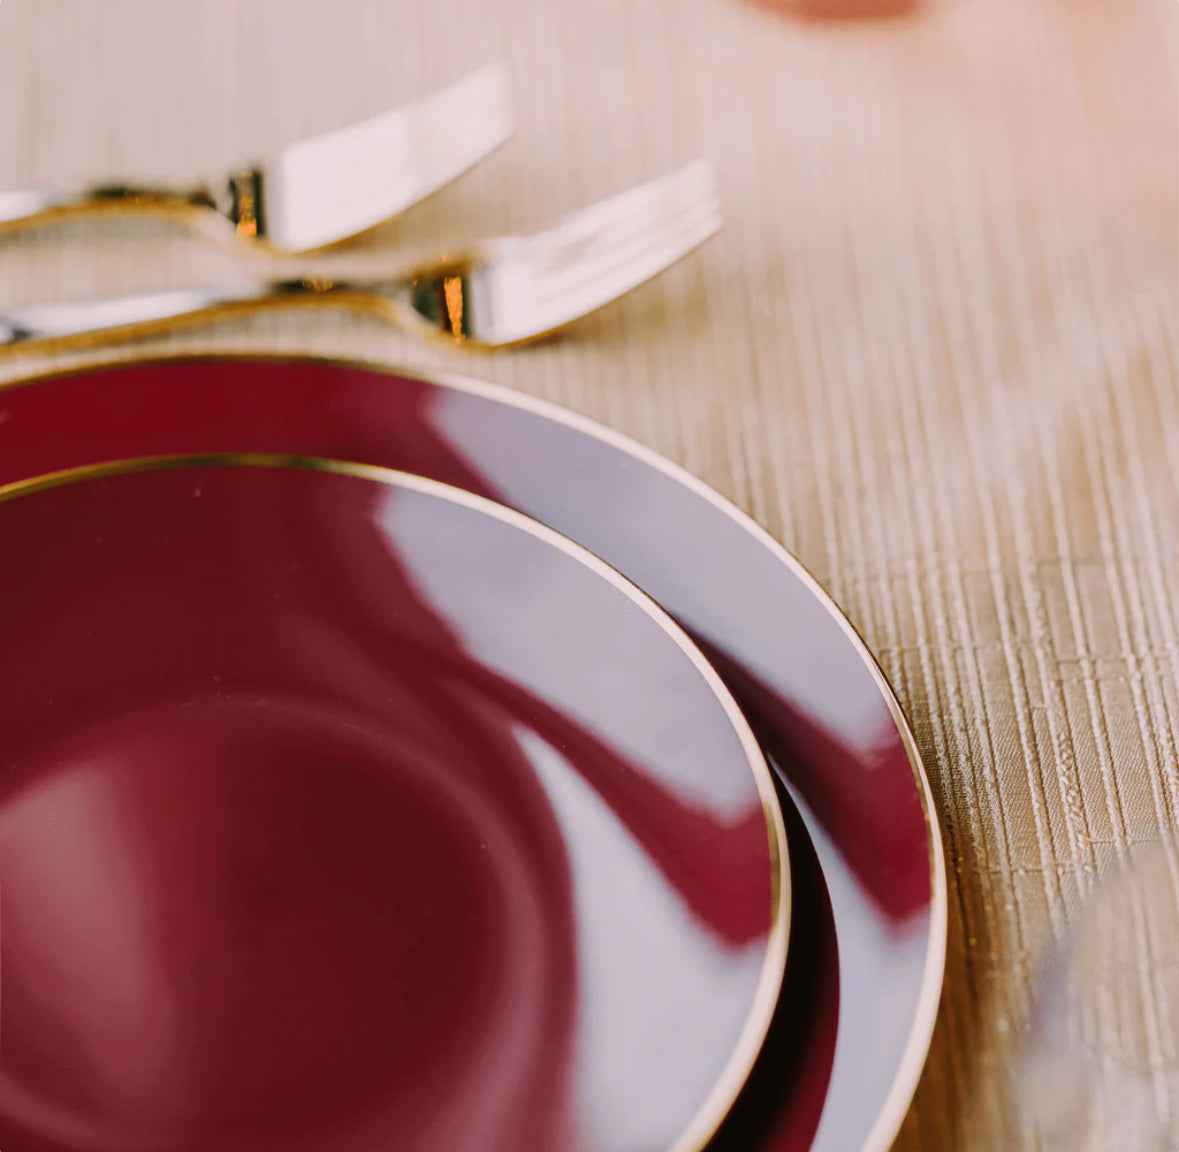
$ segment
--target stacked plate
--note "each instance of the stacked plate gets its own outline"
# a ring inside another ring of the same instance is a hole
[[[191,358],[126,364],[12,384],[0,396],[0,878],[0,1147],[10,1152],[838,1152],[886,1148],[896,1133],[925,1055],[940,987],[945,931],[945,883],[927,783],[897,703],[862,643],[818,586],[768,535],[702,484],[640,447],[579,417],[485,385],[310,359]]]

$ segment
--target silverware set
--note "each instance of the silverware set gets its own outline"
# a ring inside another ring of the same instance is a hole
[[[593,205],[533,234],[490,238],[417,265],[364,280],[339,280],[309,269],[274,279],[253,279],[232,286],[196,287],[0,310],[0,349],[134,337],[267,305],[328,300],[369,309],[414,333],[471,348],[500,348],[526,343],[556,332],[653,278],[713,236],[722,227],[719,199],[712,165],[701,162]],[[55,187],[0,192],[0,235],[65,217],[134,212],[170,216],[218,239],[284,257],[311,254],[363,235],[424,200],[490,155],[511,133],[510,99],[504,69],[493,66],[470,75],[438,93],[366,121],[294,143],[266,165],[245,165],[224,177],[173,190],[113,182],[80,190]]]

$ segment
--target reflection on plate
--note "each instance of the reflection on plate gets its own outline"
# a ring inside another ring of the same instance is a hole
[[[0,600],[12,607],[0,627],[0,855],[1,971],[0,1142],[4,1152],[232,1148],[239,1152],[515,1152],[630,1152],[702,1148],[745,1080],[779,994],[788,921],[784,834],[768,770],[735,703],[684,635],[655,606],[592,556],[505,508],[417,477],[320,461],[247,456],[126,462],[0,487]]]
[[[396,467],[447,482],[513,506],[591,549],[660,602],[706,647],[744,707],[792,800],[822,869],[826,891],[813,893],[812,911],[832,917],[834,938],[820,930],[792,942],[791,982],[802,995],[780,1007],[775,1061],[755,1077],[757,1100],[745,1101],[734,1152],[878,1152],[891,1144],[916,1084],[933,1026],[944,960],[946,901],[942,858],[926,780],[900,709],[866,649],[820,587],[764,531],[699,481],[627,439],[571,413],[493,386],[455,378],[431,380],[375,367],[302,358],[203,358],[132,362],[0,388],[0,481],[117,456],[211,450],[274,451],[324,455]]]

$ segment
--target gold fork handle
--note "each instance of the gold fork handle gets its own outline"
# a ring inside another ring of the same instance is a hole
[[[129,211],[171,214],[199,211],[214,213],[228,220],[240,234],[252,237],[263,233],[261,171],[248,169],[235,174],[221,189],[208,186],[189,189],[178,189],[132,184],[104,184],[82,189],[50,188],[0,190],[0,231],[37,224],[59,216]]]
[[[48,343],[99,343],[109,339],[148,335],[184,323],[194,323],[279,301],[333,297],[372,297],[372,291],[344,281],[309,280],[255,281],[244,285],[189,288],[60,303],[42,304],[0,311],[0,350],[8,350]]]
[[[163,211],[197,208],[218,209],[212,191],[205,189],[196,189],[189,192],[129,185],[104,185],[78,190],[51,188],[0,191],[0,226],[14,226],[32,224],[53,216],[88,213],[129,208]]]

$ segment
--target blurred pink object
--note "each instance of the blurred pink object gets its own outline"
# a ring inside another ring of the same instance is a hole
[[[759,5],[808,19],[832,19],[877,18],[901,15],[914,11],[921,5],[921,0],[755,0]]]

